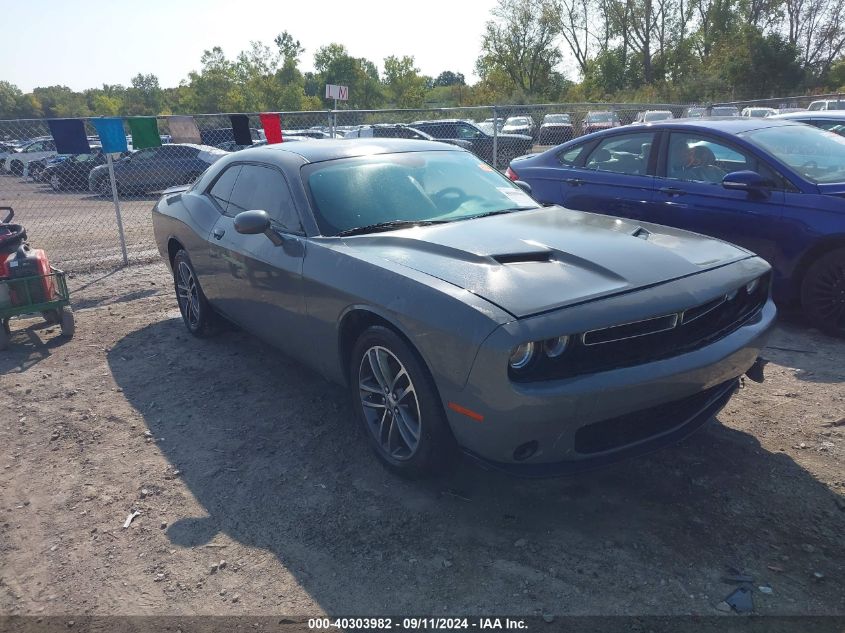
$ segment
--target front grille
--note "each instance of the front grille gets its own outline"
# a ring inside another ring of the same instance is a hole
[[[574,447],[577,452],[583,454],[594,454],[626,446],[667,432],[685,423],[693,416],[704,409],[712,402],[729,393],[729,387],[736,381],[732,380],[727,382],[680,400],[593,423],[585,426],[576,431],[574,438]]]
[[[520,372],[511,371],[511,379],[518,383],[557,379],[637,365],[674,356],[700,348],[724,337],[758,316],[769,296],[769,275],[765,275],[750,294],[744,286],[736,291],[713,299],[684,311],[627,324],[622,324],[571,336],[568,348],[560,357],[553,359],[540,356],[533,365]]]

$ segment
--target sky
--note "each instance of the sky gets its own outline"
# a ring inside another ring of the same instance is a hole
[[[199,70],[202,52],[218,44],[231,59],[255,40],[271,44],[276,35],[286,29],[306,48],[299,67],[304,71],[313,70],[313,55],[318,47],[333,42],[343,43],[352,56],[369,58],[381,69],[387,55],[412,55],[423,74],[436,76],[445,69],[463,73],[469,82],[475,81],[474,65],[479,53],[482,31],[496,0],[427,0],[420,2],[369,0],[132,0],[41,0],[35,4],[28,2],[3,2],[3,53],[0,63],[0,80],[9,81],[27,93],[37,86],[64,85],[78,91],[107,83],[128,85],[132,76],[143,72],[156,74],[162,87],[174,87],[193,70]]]

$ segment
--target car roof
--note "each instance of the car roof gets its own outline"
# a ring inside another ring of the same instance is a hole
[[[771,127],[789,125],[790,121],[783,121],[773,120],[774,117],[759,118],[739,117],[703,117],[699,118],[686,118],[667,120],[644,124],[649,126],[670,128],[677,127],[690,127],[710,129],[735,134],[741,133],[765,127]]]
[[[378,154],[429,151],[466,151],[454,145],[427,140],[382,138],[375,137],[360,139],[326,139],[311,143],[295,143],[293,147],[287,146],[283,143],[264,146],[252,149],[242,150],[241,154],[247,152],[257,157],[263,155],[267,158],[274,158],[271,153],[284,152],[298,155],[307,162],[316,162]]]
[[[832,110],[818,111],[802,110],[800,111],[778,114],[768,118],[776,119],[791,120],[814,119],[845,119],[845,110]]]

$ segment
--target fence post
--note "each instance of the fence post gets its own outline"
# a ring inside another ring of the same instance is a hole
[[[329,130],[330,130],[331,138],[335,138],[335,121],[331,111],[327,111]]]
[[[494,126],[493,133],[493,140],[492,161],[494,169],[498,169],[497,161],[498,145],[498,123],[497,106],[493,105],[493,122]]]
[[[124,266],[128,266],[128,257],[121,211],[113,163],[112,154],[107,152],[107,162],[111,187],[116,216],[123,262]]]

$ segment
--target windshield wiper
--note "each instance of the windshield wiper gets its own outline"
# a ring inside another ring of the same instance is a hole
[[[521,207],[516,207],[486,212],[457,219],[464,220],[469,220],[492,216],[508,214],[514,212],[538,208],[540,207],[528,206],[519,206]]]
[[[446,223],[450,220],[395,220],[357,227],[352,228],[339,232],[336,236],[349,236],[412,227]]]

